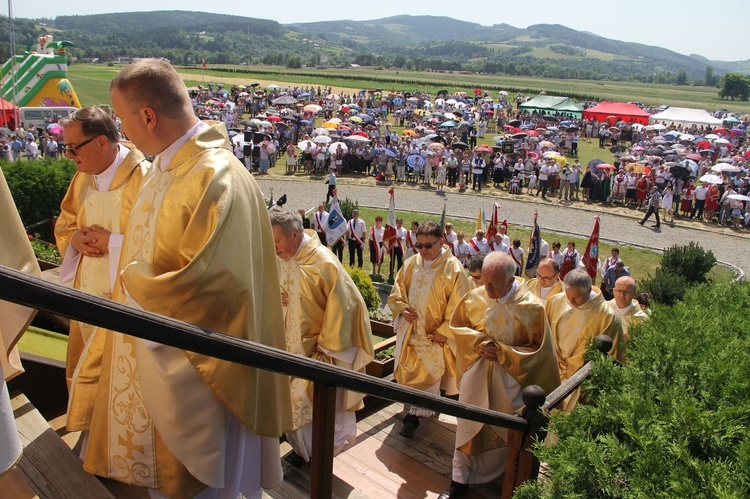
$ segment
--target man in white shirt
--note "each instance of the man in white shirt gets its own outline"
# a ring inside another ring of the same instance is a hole
[[[28,137],[25,146],[26,159],[30,161],[38,157],[38,146],[32,137]]]
[[[539,182],[536,194],[537,197],[541,193],[542,199],[546,199],[546,195],[548,188],[548,181],[550,172],[550,168],[549,161],[541,167],[538,178]]]
[[[482,230],[477,230],[474,237],[469,241],[470,248],[470,254],[473,255],[482,252],[486,253],[490,252],[489,242],[485,238],[485,232]]]
[[[510,246],[504,242],[503,235],[498,233],[493,236],[493,241],[489,242],[490,250],[493,251],[498,251],[506,253],[510,253]]]
[[[352,219],[348,221],[348,231],[349,235],[348,239],[349,255],[349,266],[354,268],[355,251],[357,256],[357,266],[361,269],[363,266],[363,251],[366,241],[367,229],[364,220],[360,219],[358,210],[353,210],[352,215]]]
[[[703,213],[708,192],[708,188],[707,183],[703,182],[701,185],[696,188],[695,193],[695,203],[692,209],[690,217],[691,219],[695,218],[696,214],[699,220],[703,218]]]
[[[453,251],[454,255],[458,258],[465,267],[471,254],[471,246],[464,239],[464,232],[457,232],[457,239],[453,246]]]
[[[444,238],[447,244],[452,247],[457,240],[457,235],[455,231],[453,231],[453,227],[451,223],[446,223],[445,226]]]
[[[318,205],[318,210],[313,216],[312,223],[312,227],[316,232],[319,238],[322,245],[327,247],[326,229],[328,222],[329,213],[325,211],[325,207],[323,203]]]
[[[403,264],[404,256],[404,251],[405,243],[407,235],[407,230],[403,226],[403,221],[400,217],[396,221],[396,238],[395,243],[392,249],[393,253],[392,254],[396,259],[396,271],[400,270]]]

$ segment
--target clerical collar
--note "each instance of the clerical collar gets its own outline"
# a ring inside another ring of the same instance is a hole
[[[157,155],[159,169],[163,172],[168,170],[171,162],[181,147],[196,135],[210,128],[208,124],[200,120],[199,120],[186,134],[179,138]],[[154,162],[157,162],[156,157]]]
[[[549,294],[556,285],[558,283],[554,282],[556,283],[551,286],[547,287],[540,286],[540,296],[542,299],[546,299]]]
[[[628,315],[631,310],[634,306],[633,302],[631,300],[631,302],[627,307],[623,308],[619,308],[617,304],[613,300],[614,307],[613,307],[617,315],[622,316]]]
[[[518,281],[514,280],[514,281],[509,291],[502,297],[497,299],[498,304],[505,304],[509,299],[514,292],[518,289],[519,285]]]
[[[444,250],[442,247],[440,252],[436,258],[430,261],[425,260],[424,258],[422,259],[423,263],[423,268],[428,269],[430,269],[440,257],[442,254]]]
[[[306,233],[303,232],[303,237],[301,242],[294,255],[288,260],[286,261],[294,261],[302,248],[311,238],[311,236]]]
[[[97,190],[101,192],[109,191],[112,183],[120,166],[130,151],[124,146],[122,144],[118,144],[118,152],[113,162],[101,173],[97,175],[94,175],[94,179]]]
[[[592,289],[590,293],[589,297],[587,301],[581,305],[573,308],[575,308],[581,310],[583,310],[590,301],[597,296],[597,292]]]

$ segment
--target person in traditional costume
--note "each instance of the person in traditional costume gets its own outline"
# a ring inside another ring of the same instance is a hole
[[[16,345],[34,317],[35,310],[13,303],[0,300],[0,477],[7,472],[14,473],[13,468],[22,458],[22,445],[16,425],[6,382],[24,372]],[[0,171],[0,209],[3,214],[0,220],[0,265],[35,276],[41,276],[40,269],[2,171]]]
[[[168,62],[146,58],[128,66],[114,77],[109,88],[113,110],[122,122],[122,131],[144,153],[156,157],[133,204],[120,255],[121,285],[113,291],[114,300],[238,338],[284,349],[283,318],[272,233],[263,196],[254,180],[234,156],[224,123],[202,122],[195,118],[185,84]],[[147,488],[152,497],[257,497],[265,487],[274,487],[283,480],[277,437],[292,428],[288,377],[109,331],[102,347],[101,373],[84,460],[84,469],[96,475]]]
[[[378,215],[375,219],[375,225],[371,226],[368,240],[369,240],[370,259],[373,269],[373,274],[381,274],[381,266],[384,260],[385,253],[387,252],[384,247],[383,240],[385,232],[385,228],[382,226],[383,218]]]
[[[524,404],[521,397],[524,388],[533,384],[541,386],[548,394],[560,385],[560,378],[552,335],[542,302],[524,287],[522,278],[514,278],[516,264],[508,254],[493,251],[485,258],[482,271],[485,284],[466,294],[457,305],[450,323],[452,333],[456,343],[457,373],[459,388],[459,401],[486,409],[512,414]],[[451,485],[439,498],[450,499],[463,495],[468,489],[468,484],[490,482],[504,472],[507,454],[508,429],[458,418]]]
[[[545,258],[540,262],[537,270],[536,277],[529,280],[525,283],[530,292],[542,301],[542,303],[546,303],[551,297],[563,292],[562,282],[560,279],[561,266],[554,258]]]
[[[328,224],[329,213],[325,210],[325,206],[322,202],[318,206],[318,210],[313,214],[312,221],[312,228],[317,234],[322,245],[327,246],[326,228]]]
[[[609,353],[622,362],[622,330],[621,321],[604,299],[600,290],[593,286],[591,276],[584,269],[573,269],[563,279],[564,292],[549,298],[545,306],[548,320],[552,329],[560,372],[561,381],[565,381],[585,365],[584,355],[592,338],[603,333],[613,339],[613,345]],[[577,401],[580,389],[575,391],[563,404],[562,410],[571,410]]]
[[[438,395],[442,389],[447,396],[454,396],[458,393],[455,376],[455,357],[449,322],[456,305],[464,294],[472,288],[461,263],[443,243],[442,230],[433,222],[426,222],[417,229],[417,242],[415,246],[419,252],[415,257],[407,259],[396,277],[392,291],[388,299],[388,305],[394,316],[394,327],[397,336],[394,377],[398,383]],[[435,412],[411,406],[400,435],[411,438],[419,424],[419,417],[431,417]]]
[[[404,258],[407,259],[418,254],[419,252],[416,247],[417,241],[416,233],[419,227],[419,221],[412,221],[410,229],[406,231],[405,244],[406,248]]]
[[[469,240],[470,250],[471,255],[473,255],[481,252],[488,253],[493,250],[490,247],[490,243],[485,237],[485,232],[482,230],[477,230],[474,237]]]
[[[635,280],[629,276],[623,276],[617,279],[613,290],[614,298],[608,302],[621,321],[622,325],[624,339],[629,340],[630,336],[629,332],[631,327],[641,323],[649,318],[648,314],[640,307],[636,299],[637,293],[637,285]]]
[[[287,348],[289,352],[364,373],[365,367],[373,358],[372,338],[367,307],[351,277],[334,255],[320,244],[313,231],[304,231],[298,217],[282,208],[274,208],[269,211],[277,257]],[[310,461],[312,453],[312,415],[313,385],[311,381],[300,378],[291,378],[291,396],[295,431],[285,434],[294,450],[286,459],[296,467]],[[345,445],[354,443],[357,429],[355,411],[363,408],[363,395],[338,389],[335,418],[334,450],[337,454]]]
[[[66,134],[65,155],[76,164],[77,170],[62,201],[60,213],[55,226],[55,235],[59,253],[64,257],[60,274],[62,283],[100,297],[111,298],[115,287],[119,285],[118,268],[125,228],[129,220],[131,208],[150,165],[140,151],[120,143],[117,127],[107,111],[93,105],[75,112],[61,123]],[[66,360],[66,376],[69,392],[67,431],[89,431],[93,407],[90,401],[95,397],[99,376],[101,348],[106,331],[78,321],[71,321]]]

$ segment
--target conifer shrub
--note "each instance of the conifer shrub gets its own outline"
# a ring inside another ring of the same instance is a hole
[[[592,375],[582,388],[588,405],[578,405],[570,415],[558,414],[552,416],[552,427],[561,440],[553,447],[537,446],[534,452],[547,467],[543,477],[520,487],[515,493],[516,498],[600,497],[623,498],[658,497],[673,498],[750,497],[750,375],[750,330],[747,326],[747,311],[750,307],[750,283],[690,286],[681,301],[670,307],[657,307],[650,320],[632,329],[627,352],[628,366],[618,367],[602,355],[594,362]]]
[[[665,250],[660,262],[662,269],[683,277],[689,285],[705,283],[707,280],[706,276],[711,270],[717,261],[712,251],[704,249],[694,241],[685,246],[675,245]]]
[[[363,298],[368,310],[371,311],[377,309],[380,303],[380,297],[369,275],[361,269],[345,266],[348,272]]]
[[[67,190],[69,184],[76,171],[75,164],[69,160],[44,158],[30,161],[0,162],[0,167],[4,174],[23,224],[27,226],[55,216],[59,213],[61,202]]]
[[[640,291],[649,293],[654,301],[663,305],[672,305],[683,298],[688,286],[687,281],[683,276],[661,268],[657,268],[653,277],[649,274],[647,279],[644,279],[639,285]]]
[[[341,209],[343,216],[349,221],[352,217],[352,212],[355,210],[359,210],[359,206],[358,201],[349,199],[350,198],[346,197],[341,201],[339,201],[339,205]]]

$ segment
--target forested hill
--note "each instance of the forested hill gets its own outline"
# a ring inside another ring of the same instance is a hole
[[[523,29],[501,23],[485,26],[442,16],[398,16],[367,21],[344,20],[282,25],[274,21],[230,15],[182,11],[157,11],[57,17],[53,19],[15,20],[17,47],[19,53],[40,35],[51,31],[58,39],[68,39],[77,45],[69,53],[76,60],[110,61],[122,57],[164,57],[177,64],[196,64],[204,60],[210,64],[274,64],[298,67],[303,65],[344,66],[354,63],[365,66],[400,68],[406,70],[458,70],[497,74],[578,79],[642,81],[684,84],[714,85],[725,71],[750,72],[750,61],[725,62],[711,61],[696,55],[686,56],[658,47],[613,40],[558,25],[540,24]],[[0,20],[0,56],[4,61],[9,56],[7,20]]]

